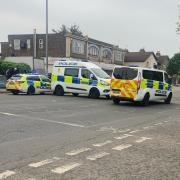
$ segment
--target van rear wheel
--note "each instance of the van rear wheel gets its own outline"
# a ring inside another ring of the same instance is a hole
[[[116,105],[120,103],[120,99],[118,98],[113,98],[114,105],[115,103]]]
[[[143,99],[142,104],[144,106],[148,106],[149,104],[149,102],[150,96],[148,92],[147,95],[146,93]]]
[[[58,87],[57,85],[53,93],[53,94],[57,96],[63,96],[64,94],[64,90],[62,86],[58,85]]]
[[[172,93],[170,93],[167,98],[167,99],[164,100],[165,104],[171,104],[172,97]]]
[[[29,95],[31,95],[35,94],[35,88],[32,86],[30,86],[27,91],[28,96]]]

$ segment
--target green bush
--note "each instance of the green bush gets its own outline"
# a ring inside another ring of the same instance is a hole
[[[24,73],[25,69],[27,73],[31,72],[31,69],[29,65],[24,63],[17,63],[5,61],[0,61],[0,74],[2,75],[6,75],[6,71],[11,68],[17,68],[19,72],[20,73]]]

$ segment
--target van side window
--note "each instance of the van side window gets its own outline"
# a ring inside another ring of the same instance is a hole
[[[64,75],[67,76],[78,77],[79,71],[79,69],[75,68],[65,68],[65,70]]]
[[[163,73],[158,71],[143,70],[143,78],[145,79],[158,81],[163,82]]]
[[[81,76],[84,78],[90,79],[90,74],[92,74],[89,70],[85,69],[82,69],[81,72]]]

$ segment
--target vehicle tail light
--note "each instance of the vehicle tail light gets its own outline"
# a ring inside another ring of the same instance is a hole
[[[141,81],[141,73],[139,73],[138,79],[137,92],[137,94],[140,89]]]

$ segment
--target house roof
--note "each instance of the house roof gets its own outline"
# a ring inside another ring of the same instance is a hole
[[[142,50],[139,52],[127,52],[125,55],[125,62],[145,62],[152,54],[156,60],[157,59],[154,53],[152,52],[146,52],[143,50],[142,52]]]

